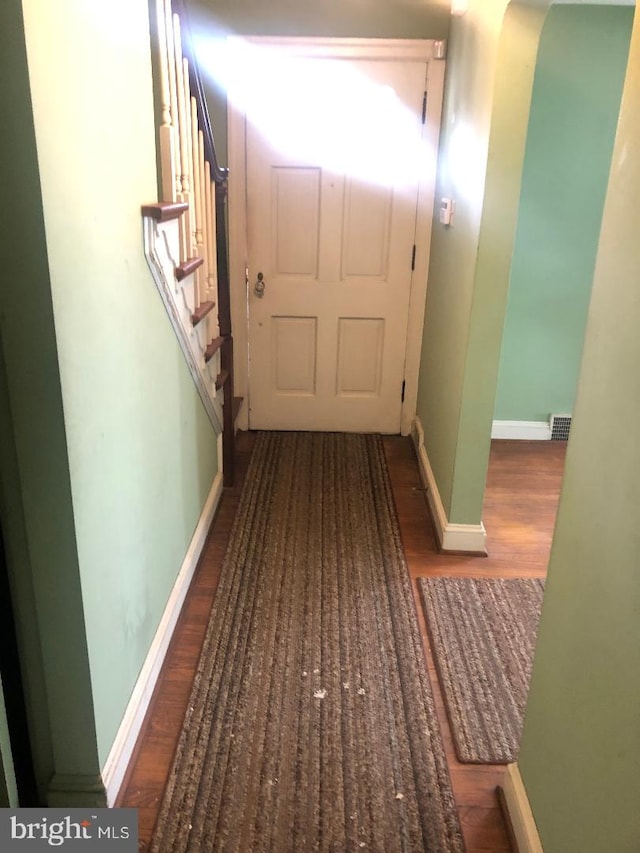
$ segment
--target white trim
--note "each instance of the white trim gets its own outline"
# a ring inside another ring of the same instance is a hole
[[[222,392],[216,393],[215,378],[219,370],[219,353],[206,365],[204,361],[204,352],[208,343],[207,334],[208,322],[204,322],[194,329],[190,318],[196,306],[194,296],[195,273],[191,273],[183,282],[177,284],[175,272],[179,256],[179,224],[177,219],[157,223],[151,216],[143,216],[143,236],[145,257],[197,390],[216,434],[222,431]]]
[[[246,203],[246,118],[230,80],[227,96],[227,116],[229,168],[234,180],[229,182],[228,209],[232,328],[234,332],[234,381],[236,392],[246,400],[237,421],[239,429],[248,429],[249,393],[249,364],[248,299],[245,271],[248,257]],[[257,36],[229,36],[226,41],[231,48],[250,46],[276,49],[289,55],[351,59],[423,61],[427,63],[427,117],[425,132],[435,159],[437,155],[446,63],[441,59],[444,42],[426,39],[315,38]],[[401,434],[410,434],[416,410],[420,361],[434,205],[436,164],[427,162],[419,181],[416,226],[416,259],[411,284],[404,371],[405,395],[401,410]]]
[[[418,458],[421,476],[427,492],[427,496],[440,547],[443,551],[454,552],[462,552],[483,555],[487,555],[486,538],[486,531],[482,522],[476,525],[450,523],[447,517],[424,443],[424,431],[419,417],[416,417],[412,436]]]
[[[236,36],[228,36],[227,41],[230,46],[237,48],[244,45],[271,48],[289,56],[370,60],[428,61],[434,59],[441,59],[443,42],[430,39],[394,39],[326,37],[270,36]]]
[[[228,158],[229,172],[234,178],[228,182],[228,203],[227,207],[228,225],[230,297],[231,323],[234,337],[234,393],[244,399],[245,403],[239,413],[237,424],[239,429],[248,430],[248,296],[245,270],[247,265],[246,174],[245,152],[246,148],[246,116],[236,107],[232,90],[228,93],[227,102]]]
[[[518,421],[508,421],[494,420],[492,426],[491,439],[539,440],[551,440],[551,428],[548,422]]]
[[[433,162],[424,164],[424,170],[419,183],[416,216],[416,231],[414,240],[416,247],[415,265],[412,275],[406,338],[406,348],[404,373],[405,393],[401,411],[401,435],[410,435],[416,413],[421,352],[423,339],[425,304],[426,300],[435,192],[435,181],[446,62],[440,60],[428,62],[426,87],[427,93],[427,109],[424,136],[427,150],[432,152]]]
[[[191,581],[222,493],[222,472],[217,472],[194,533],[145,661],[143,665],[102,772],[102,777],[107,794],[107,802],[110,808],[117,798],[162,667],[166,653]]]
[[[539,834],[520,772],[517,763],[507,765],[503,782],[503,789],[506,806],[518,847],[519,853],[544,853]]]

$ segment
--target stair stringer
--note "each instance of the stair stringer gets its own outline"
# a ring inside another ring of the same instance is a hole
[[[204,354],[209,340],[217,335],[217,311],[212,311],[195,329],[192,322],[192,315],[195,309],[195,271],[178,283],[176,276],[176,269],[180,261],[180,226],[178,218],[162,222],[156,221],[152,216],[143,215],[143,236],[145,257],[179,343],[193,380],[215,432],[219,435],[223,430],[222,403],[222,390],[216,391],[216,378],[220,372],[220,352],[216,353],[209,362],[205,362]]]

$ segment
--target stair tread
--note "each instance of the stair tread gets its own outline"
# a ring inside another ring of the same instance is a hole
[[[196,256],[186,260],[176,267],[175,275],[177,280],[181,281],[187,277],[204,263],[204,258]]]
[[[215,301],[207,301],[201,303],[196,310],[192,313],[192,323],[194,327],[198,325],[213,309],[215,306]]]
[[[209,361],[222,346],[224,342],[224,338],[220,336],[215,338],[210,342],[205,351],[204,357],[205,363]]]
[[[141,208],[142,215],[150,217],[159,222],[165,222],[180,217],[188,208],[188,204],[180,202],[162,202],[143,205]]]
[[[215,382],[215,387],[217,391],[224,386],[229,377],[229,370],[222,370],[218,375]]]

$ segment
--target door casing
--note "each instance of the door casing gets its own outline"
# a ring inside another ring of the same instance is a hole
[[[229,50],[251,46],[275,49],[295,56],[374,60],[402,60],[417,59],[427,63],[427,93],[425,139],[432,156],[419,177],[416,225],[416,252],[411,284],[405,367],[405,391],[401,417],[401,434],[406,435],[411,432],[416,413],[419,367],[423,331],[430,247],[434,208],[437,156],[445,70],[445,42],[432,40],[315,38],[281,37],[232,37],[227,38]],[[231,78],[228,87],[229,217],[229,251],[232,325],[235,345],[234,378],[236,394],[246,399],[248,391],[248,282],[257,271],[247,271],[246,147],[245,113],[239,104],[238,83]],[[248,405],[243,405],[237,425],[242,429],[248,429]]]

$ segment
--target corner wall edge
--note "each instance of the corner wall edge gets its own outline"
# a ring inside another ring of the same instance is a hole
[[[544,853],[536,824],[517,762],[507,765],[502,785],[505,804],[517,843],[519,853]]]
[[[412,433],[412,437],[418,459],[421,477],[426,489],[428,502],[431,512],[440,549],[445,552],[460,552],[487,556],[486,531],[482,522],[478,524],[461,524],[453,523],[448,520],[424,443],[424,431],[420,418],[416,416]]]

